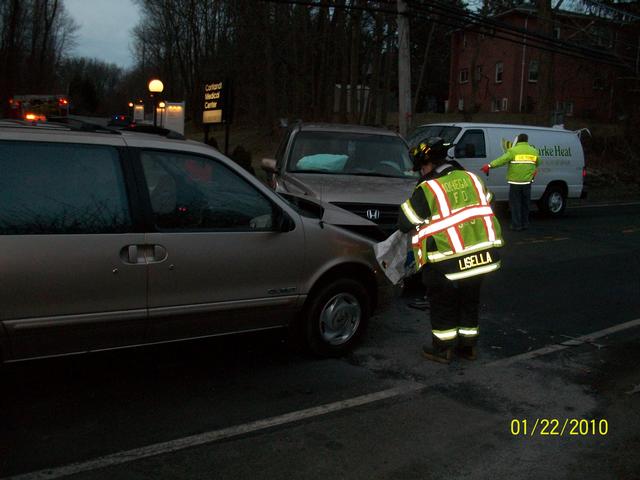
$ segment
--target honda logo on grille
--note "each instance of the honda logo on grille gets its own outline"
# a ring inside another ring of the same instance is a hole
[[[366,212],[366,217],[370,220],[378,220],[380,217],[380,211],[377,209],[368,209]]]

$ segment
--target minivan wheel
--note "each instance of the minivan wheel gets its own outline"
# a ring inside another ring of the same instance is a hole
[[[539,202],[539,206],[542,212],[550,216],[560,216],[565,210],[567,201],[565,191],[558,186],[549,186],[542,197]]]
[[[309,304],[304,320],[305,337],[309,348],[313,353],[323,356],[339,356],[348,352],[358,340],[366,327],[370,311],[370,300],[368,292],[360,282],[350,279],[341,279],[327,284],[317,291]]]

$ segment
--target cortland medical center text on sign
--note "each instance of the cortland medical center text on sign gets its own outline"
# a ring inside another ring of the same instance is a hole
[[[203,123],[222,123],[224,120],[223,112],[224,106],[224,82],[220,81],[221,82],[213,82],[205,84],[204,93],[203,118]]]

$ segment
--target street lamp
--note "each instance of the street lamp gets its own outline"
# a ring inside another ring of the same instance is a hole
[[[164,116],[166,105],[167,104],[163,101],[161,101],[158,103],[158,107],[160,110],[160,126],[163,127],[164,127]]]
[[[163,93],[164,86],[162,82],[158,79],[152,79],[148,85],[148,89],[153,99],[154,117],[154,127],[157,126],[157,110],[155,94]]]

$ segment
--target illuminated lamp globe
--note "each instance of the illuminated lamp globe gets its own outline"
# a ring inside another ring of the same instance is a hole
[[[161,93],[163,90],[164,86],[162,82],[158,79],[154,79],[149,82],[148,87],[149,91],[152,93]]]
[[[166,103],[164,101],[160,101],[162,102],[159,102],[158,106],[159,108],[164,109],[166,107]]]

